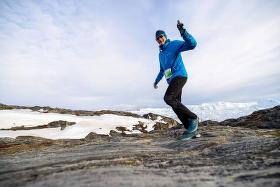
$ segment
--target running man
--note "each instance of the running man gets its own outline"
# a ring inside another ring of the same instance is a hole
[[[182,123],[186,129],[186,130],[180,138],[182,140],[187,140],[192,138],[198,134],[197,130],[198,128],[198,119],[197,115],[190,111],[186,106],[181,103],[181,99],[182,91],[183,87],[187,81],[188,75],[186,70],[182,59],[181,52],[194,49],[196,47],[197,43],[193,36],[188,33],[184,27],[183,23],[178,20],[177,27],[184,41],[177,40],[171,41],[167,38],[167,36],[165,32],[161,30],[156,31],[155,36],[156,41],[159,45],[160,50],[159,54],[160,70],[158,74],[154,83],[154,88],[157,89],[158,87],[157,85],[164,75],[166,80],[169,85],[164,96],[164,101],[171,107]]]

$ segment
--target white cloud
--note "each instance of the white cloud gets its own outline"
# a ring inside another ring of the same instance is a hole
[[[273,75],[275,79],[279,79],[280,71],[280,64],[278,63],[280,43],[278,37],[280,33],[279,22],[280,24],[280,18],[277,12],[280,8],[276,1],[269,3],[258,1],[243,2],[239,1],[227,1],[226,3],[221,1],[205,1],[200,2],[201,6],[197,6],[189,2],[184,2],[181,4],[176,5],[180,13],[186,12],[186,18],[189,18],[187,10],[190,10],[191,18],[190,24],[191,24],[190,32],[197,38],[198,42],[197,48],[189,54],[184,57],[191,63],[188,65],[191,77],[190,88],[196,92],[222,92],[228,89],[233,90],[237,90],[248,84],[264,79]],[[267,86],[265,89],[271,91],[272,87]]]

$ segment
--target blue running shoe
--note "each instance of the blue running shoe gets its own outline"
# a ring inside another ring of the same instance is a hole
[[[198,127],[198,118],[196,119],[189,119],[189,126],[187,130],[190,134],[191,133],[197,131]]]
[[[185,131],[181,136],[179,139],[180,140],[188,140],[194,138],[198,135],[198,132],[196,131],[190,133],[187,131]]]

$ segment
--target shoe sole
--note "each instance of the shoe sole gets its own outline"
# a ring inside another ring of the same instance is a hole
[[[196,138],[200,138],[201,136],[198,132],[194,132],[196,133],[192,136],[184,138],[179,138],[179,140],[188,140]]]

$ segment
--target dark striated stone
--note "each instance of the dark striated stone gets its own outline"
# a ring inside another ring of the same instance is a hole
[[[89,133],[84,139],[87,141],[109,141],[110,139],[109,135],[97,134],[93,132]]]

